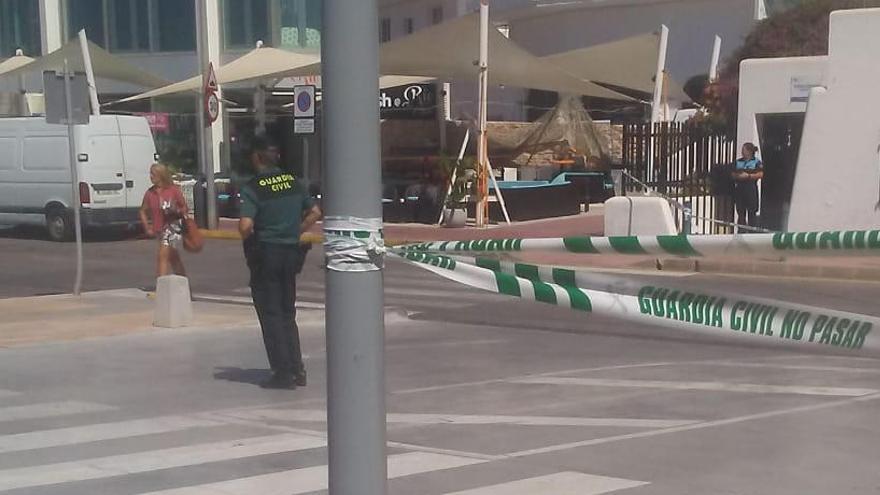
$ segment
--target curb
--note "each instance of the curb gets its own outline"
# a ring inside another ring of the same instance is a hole
[[[734,261],[695,259],[657,259],[657,267],[659,271],[705,273],[725,275],[740,275],[766,277],[805,278],[846,281],[880,282],[880,268],[860,266],[848,267],[825,265],[826,266],[805,265],[781,261]]]

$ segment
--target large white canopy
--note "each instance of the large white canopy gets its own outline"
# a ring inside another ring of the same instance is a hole
[[[647,93],[653,93],[659,48],[659,34],[655,33],[646,34],[542,57],[542,59],[558,66],[581,79],[632,89]],[[668,97],[677,101],[689,101],[681,86],[667,75],[666,86],[666,93]]]
[[[477,79],[479,74],[479,15],[471,14],[434,26],[419,31],[403,38],[384,43],[380,47],[380,73],[404,76],[418,76],[449,80]],[[549,61],[540,59],[515,44],[496,29],[491,28],[489,35],[489,80],[491,85],[502,85],[621,100],[632,100],[630,98],[572,75]],[[295,71],[290,75],[307,75],[320,73],[320,63]]]
[[[216,69],[216,75],[219,84],[229,84],[253,81],[261,79],[282,79],[293,75],[312,74],[311,70],[303,70],[318,64],[319,56],[312,54],[304,54],[268,47],[260,47]],[[115,102],[120,103],[190,91],[200,91],[202,86],[202,76],[198,75],[191,78]],[[425,78],[399,77],[386,77],[381,80],[381,87],[391,87],[425,81]]]
[[[141,69],[111,54],[89,40],[88,44],[93,70],[96,78],[103,78],[149,88],[160,87],[166,85],[167,81]],[[70,69],[76,71],[84,71],[85,69],[80,43],[78,39],[74,39],[59,49],[42,57],[4,72],[0,72],[0,76],[13,76],[18,74],[53,70],[58,71],[63,70],[65,59]]]

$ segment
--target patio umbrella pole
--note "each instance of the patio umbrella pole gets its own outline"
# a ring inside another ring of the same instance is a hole
[[[478,174],[478,202],[476,206],[475,221],[477,227],[485,227],[488,223],[488,180],[484,174],[491,174],[488,162],[487,143],[487,115],[488,81],[488,46],[489,24],[489,9],[488,0],[480,0],[480,39],[479,62],[480,73],[479,80],[479,126],[478,159],[479,163]]]
[[[502,194],[497,182],[494,176],[491,172],[491,164],[487,157],[487,164],[489,172],[489,176],[495,191],[496,197],[497,197],[507,224],[511,224],[510,216],[509,216],[505,201]]]
[[[456,164],[460,163],[466,152],[470,134],[470,129],[467,129],[457,158]],[[457,178],[457,167],[453,170],[444,199],[450,195],[454,184]],[[441,207],[440,217],[439,215],[438,225],[443,223],[445,212],[445,207]]]

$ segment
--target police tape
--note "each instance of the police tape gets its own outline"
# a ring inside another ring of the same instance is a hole
[[[752,343],[855,355],[880,356],[880,342],[872,332],[880,322],[878,317],[766,299],[708,293],[651,285],[640,285],[629,294],[583,288],[585,275],[571,270],[533,265],[517,264],[511,274],[509,265],[498,265],[485,260],[478,266],[453,257],[413,251],[393,251],[396,255],[448,279],[476,288],[505,295],[644,324],[653,325],[691,334],[743,343]]]
[[[661,255],[687,257],[730,255],[777,256],[793,255],[804,256],[862,255],[880,255],[880,230],[867,231],[838,231],[732,235],[667,235],[655,236],[579,237],[426,242],[403,246],[405,250],[441,253],[448,252],[515,252],[535,250],[546,250],[588,254]]]
[[[358,272],[377,271],[383,269],[386,250],[383,237],[383,222],[381,218],[333,217],[327,217],[324,221],[324,247],[327,270],[347,272]]]

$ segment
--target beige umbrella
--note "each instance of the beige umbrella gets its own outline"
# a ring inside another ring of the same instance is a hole
[[[34,61],[34,59],[30,57],[24,56],[21,50],[17,50],[16,55],[0,63],[0,76],[13,71]]]
[[[480,70],[476,62],[479,55],[479,15],[472,14],[421,30],[411,35],[382,44],[380,48],[380,73],[388,75],[427,77],[443,80],[477,80]],[[575,76],[551,62],[535,56],[517,45],[495,29],[490,29],[489,37],[490,65],[490,81],[492,85],[502,85],[629,101],[633,99]],[[293,71],[290,75],[307,75],[320,73],[320,63]]]
[[[632,89],[647,93],[653,93],[659,47],[659,33],[648,33],[628,38],[542,57],[542,59],[560,67],[581,79]],[[665,84],[668,97],[678,101],[690,101],[679,84],[667,76]]]
[[[150,88],[164,86],[169,82],[148,72],[147,72],[110,53],[89,40],[88,45],[93,69],[95,77],[130,83],[138,86]],[[58,71],[63,70],[65,60],[67,60],[70,69],[76,71],[85,71],[85,66],[83,60],[82,50],[79,39],[74,39],[59,49],[42,57],[32,60],[28,63],[15,67],[4,72],[0,70],[0,75],[13,76],[19,74],[52,70]]]

